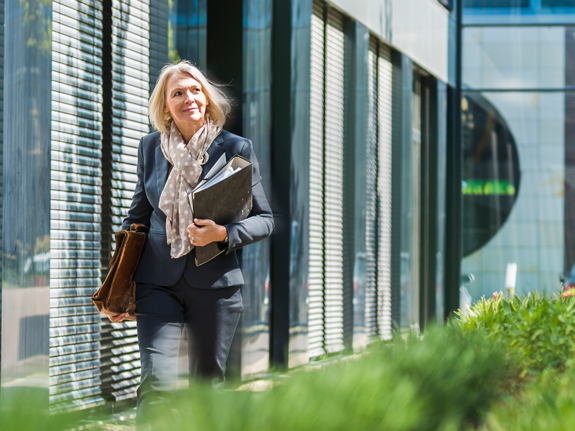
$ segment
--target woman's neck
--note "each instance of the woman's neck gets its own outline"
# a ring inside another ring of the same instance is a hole
[[[191,139],[194,134],[202,127],[204,123],[204,119],[199,121],[194,123],[188,123],[178,124],[176,121],[176,126],[180,132],[184,140],[187,144]]]

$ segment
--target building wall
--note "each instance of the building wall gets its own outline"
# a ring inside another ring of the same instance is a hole
[[[252,141],[263,172],[261,181],[273,205],[277,225],[273,238],[246,248],[240,257],[246,281],[243,291],[245,308],[228,366],[230,374],[247,380],[268,373],[270,365],[296,367],[323,356],[364,349],[370,341],[390,337],[394,324],[417,327],[435,321],[435,309],[442,313],[440,293],[432,302],[433,313],[423,313],[424,299],[442,290],[441,247],[416,221],[428,210],[436,212],[439,232],[445,203],[440,192],[445,186],[441,179],[433,179],[434,194],[422,195],[424,178],[416,175],[434,151],[437,167],[445,166],[446,97],[429,98],[426,92],[446,92],[448,12],[440,3],[428,0],[366,2],[386,14],[386,25],[373,21],[372,9],[342,1],[282,0],[233,0],[233,6],[242,13],[227,18],[239,36],[219,48],[237,53],[233,58],[206,49],[221,33],[218,21],[209,17],[206,0],[136,2],[85,0],[53,4],[52,25],[52,39],[24,49],[24,57],[15,49],[41,28],[15,20],[7,22],[6,57],[13,62],[3,75],[5,103],[12,109],[4,117],[3,179],[2,379],[2,389],[33,381],[49,389],[51,408],[82,408],[111,403],[132,404],[140,374],[135,322],[113,324],[98,315],[88,300],[105,275],[114,247],[113,233],[119,229],[133,194],[139,138],[149,132],[146,103],[161,67],[169,60],[189,59],[236,97],[230,127]],[[28,103],[20,103],[18,96],[24,77],[37,85]],[[421,262],[420,249],[433,259],[433,273]],[[180,356],[181,375],[187,370],[186,354]],[[414,17],[407,12],[407,5],[422,13]],[[428,84],[414,87],[414,76]],[[7,1],[5,10],[21,7]],[[433,282],[421,284],[421,279],[429,275]],[[29,76],[15,70],[19,63]],[[443,113],[429,116],[436,107]]]

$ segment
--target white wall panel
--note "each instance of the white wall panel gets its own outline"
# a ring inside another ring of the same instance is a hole
[[[448,51],[450,19],[448,10],[435,0],[330,0],[329,2],[339,8],[346,14],[360,22],[385,41],[405,54],[421,66],[446,83],[448,79]]]

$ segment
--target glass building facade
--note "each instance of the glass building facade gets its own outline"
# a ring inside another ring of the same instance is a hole
[[[534,291],[558,292],[560,286],[560,274],[574,274],[572,190],[571,179],[573,129],[571,125],[574,64],[573,59],[573,25],[575,21],[575,1],[464,1],[463,40],[463,158],[463,250],[462,273],[474,275],[474,281],[465,286],[472,300],[511,288],[519,295]]]
[[[160,70],[168,61],[191,60],[235,100],[227,129],[252,140],[260,164],[263,186],[272,204],[277,228],[270,239],[243,249],[240,258],[245,280],[243,290],[244,310],[228,362],[228,376],[248,380],[267,374],[272,367],[297,367],[327,356],[362,350],[374,339],[389,338],[394,327],[405,330],[443,321],[450,289],[445,280],[446,209],[450,198],[447,180],[450,115],[449,104],[453,94],[449,39],[455,24],[448,2],[433,0],[388,0],[367,4],[346,0],[225,0],[70,0],[24,3],[5,0],[0,66],[2,199],[1,382],[3,395],[25,386],[43,387],[52,410],[133,404],[139,380],[139,356],[135,322],[112,323],[98,314],[89,300],[105,275],[114,249],[114,237],[129,207],[135,185],[139,139],[149,131],[147,100]],[[511,141],[512,117],[506,117],[505,97],[490,101],[483,90],[470,93],[466,115],[497,103],[497,113],[480,116],[504,142]],[[517,204],[511,191],[526,190],[524,173],[506,167],[522,157],[519,151],[501,154],[499,187],[509,192],[507,208]],[[546,61],[536,71],[552,75],[563,66]],[[183,341],[180,372],[187,373],[186,347]],[[562,110],[570,104],[565,95]]]

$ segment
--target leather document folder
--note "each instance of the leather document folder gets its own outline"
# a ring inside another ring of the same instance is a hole
[[[252,167],[250,162],[240,156],[236,155],[229,160],[219,171],[197,185],[190,195],[190,203],[193,210],[194,218],[203,219],[209,219],[220,225],[242,221],[248,217],[252,208]],[[195,247],[195,258],[196,266],[200,266],[213,259],[225,251],[221,243],[212,243],[202,247]]]

